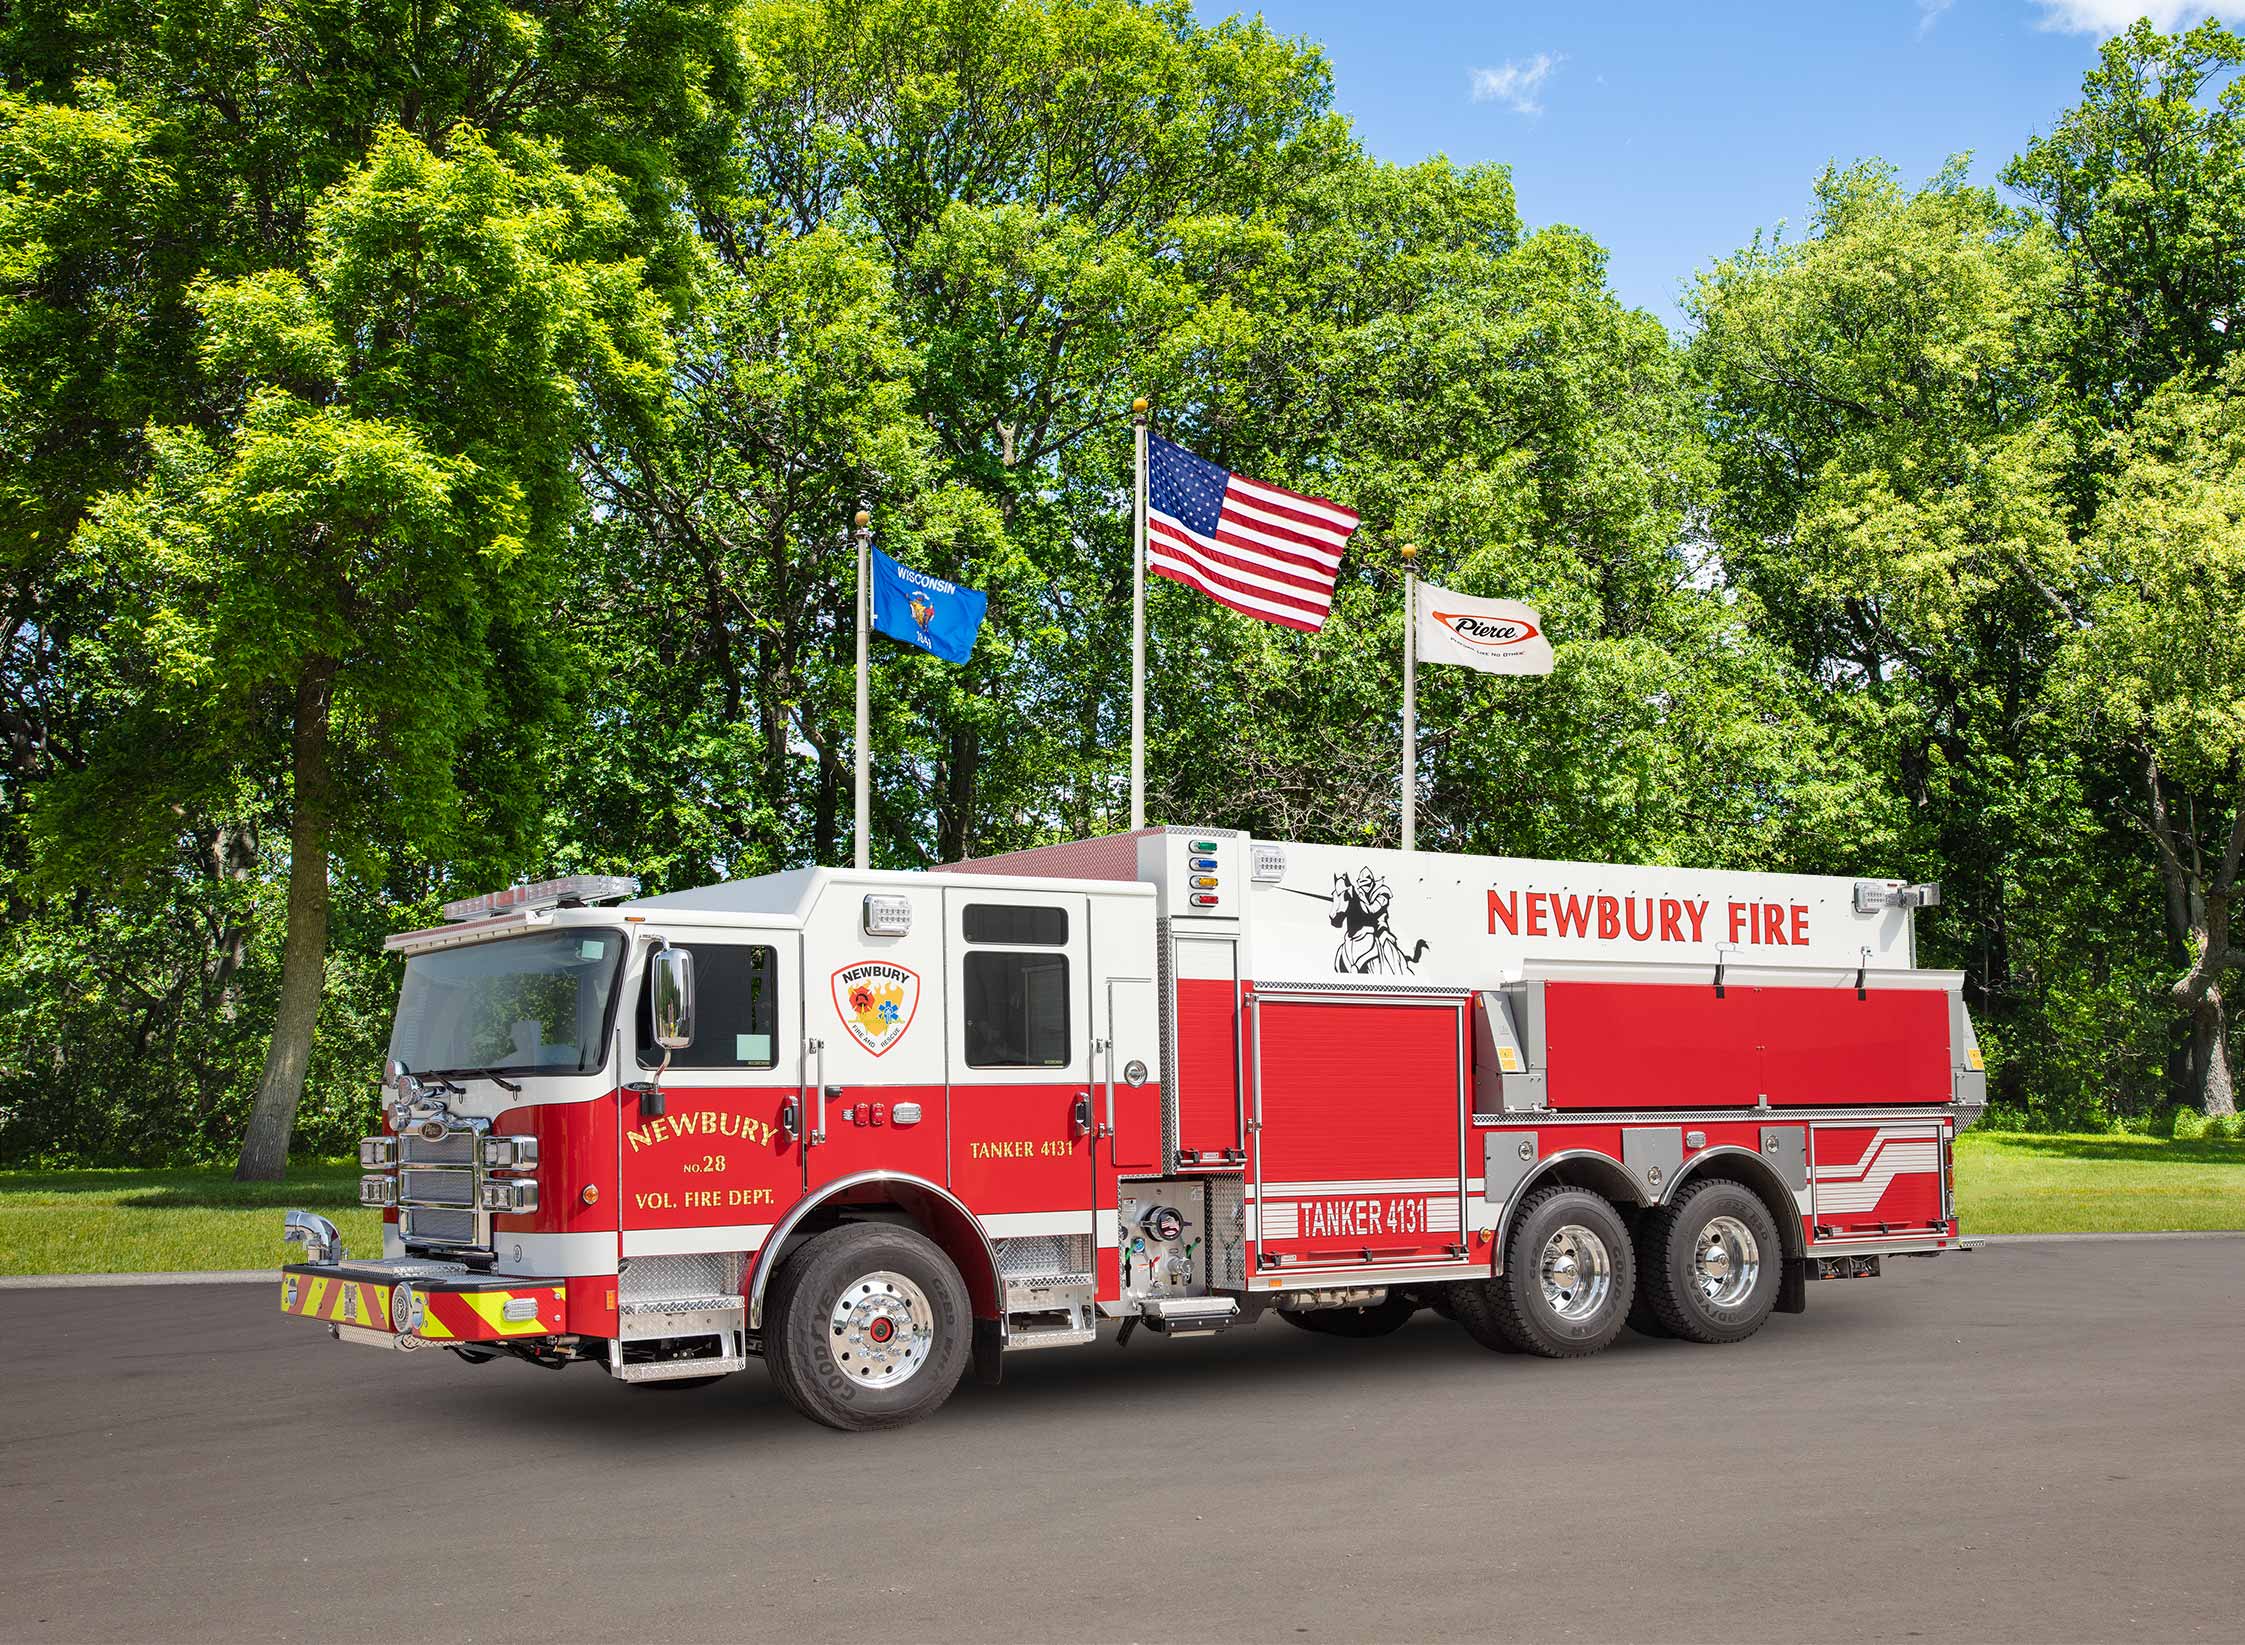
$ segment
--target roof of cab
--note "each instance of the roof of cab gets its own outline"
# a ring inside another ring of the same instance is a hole
[[[936,874],[907,870],[867,870],[808,867],[636,899],[618,905],[623,913],[662,917],[682,915],[755,916],[786,923],[801,923],[828,887],[904,893],[930,893],[946,889],[1154,896],[1153,886],[1135,881],[1061,879],[999,874]]]

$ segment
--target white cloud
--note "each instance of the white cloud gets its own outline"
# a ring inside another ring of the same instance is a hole
[[[1499,68],[1470,68],[1471,99],[1476,102],[1501,102],[1519,114],[1534,115],[1543,112],[1538,94],[1544,83],[1564,59],[1560,53],[1539,52],[1527,59],[1507,61]]]
[[[2108,36],[2122,32],[2140,17],[2147,17],[2161,32],[2172,32],[2195,24],[2211,16],[2228,21],[2245,21],[2245,0],[2147,0],[2037,0],[2042,10],[2041,26],[2051,30]]]
[[[1954,0],[1917,0],[1920,17],[1917,33],[1921,38],[1932,30],[1940,17],[1954,4]]]

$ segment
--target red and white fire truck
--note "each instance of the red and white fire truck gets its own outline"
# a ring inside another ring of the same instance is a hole
[[[405,958],[383,1133],[362,1142],[362,1202],[384,1208],[382,1256],[353,1260],[323,1217],[288,1214],[309,1259],[284,1269],[282,1305],[350,1342],[557,1366],[589,1360],[621,1381],[683,1386],[764,1362],[780,1391],[807,1415],[844,1429],[890,1426],[932,1412],[966,1371],[996,1382],[1006,1355],[1130,1334],[1206,1335],[1274,1311],[1307,1330],[1372,1337],[1431,1306],[1491,1348],[1565,1358],[1598,1351],[1625,1328],[1710,1344],[1746,1338],[1775,1311],[1801,1312],[1810,1281],[1876,1275],[1882,1259],[1956,1247],[1950,1143],[1985,1104],[1981,1058],[1955,973],[1914,967],[1914,911],[1939,892],[1903,882],[1470,857],[1263,841],[1221,829],[1159,828],[911,873],[809,868],[646,898],[627,880],[563,879],[453,905],[450,924],[389,939]]]

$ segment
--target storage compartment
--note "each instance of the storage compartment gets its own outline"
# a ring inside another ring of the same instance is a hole
[[[1850,1106],[1948,1102],[1951,1095],[1949,994],[1931,989],[1870,987],[1860,999],[1853,987],[1730,986],[1719,993],[1710,984],[1574,982],[1553,979],[1545,984],[1546,1059],[1551,1107],[1559,1109],[1641,1109],[1755,1106]]]
[[[1899,1234],[1931,1235],[1947,1230],[1948,1213],[1941,1125],[1821,1124],[1810,1127],[1812,1226],[1816,1240],[1889,1237]]]
[[[1466,1105],[1466,1002],[1456,998],[1423,1000],[1264,997],[1254,1007],[1258,1132],[1256,1188],[1260,1273],[1301,1268],[1411,1266],[1462,1261],[1463,1136]]]

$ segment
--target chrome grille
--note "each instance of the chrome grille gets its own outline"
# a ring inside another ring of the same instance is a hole
[[[474,1207],[476,1200],[476,1179],[473,1170],[435,1170],[423,1168],[403,1170],[400,1174],[400,1199],[402,1203],[447,1206]]]
[[[477,1132],[462,1130],[451,1131],[436,1140],[423,1138],[409,1129],[398,1138],[401,1163],[409,1165],[471,1166],[476,1162],[479,1139]]]
[[[418,1208],[410,1208],[401,1212],[401,1237],[410,1240],[450,1244],[474,1244],[476,1237],[476,1217],[474,1211]]]

